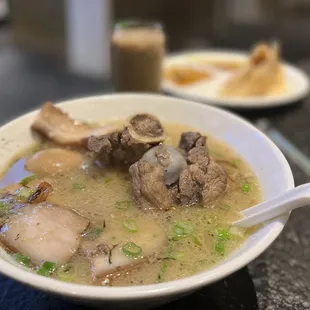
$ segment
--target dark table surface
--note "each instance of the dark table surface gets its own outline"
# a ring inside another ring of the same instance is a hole
[[[217,310],[253,310],[258,309],[263,310],[301,310],[310,309],[310,207],[294,211],[282,234],[278,238],[264,253],[248,266],[225,279],[203,289],[188,297],[164,307],[164,309],[178,309],[182,303],[191,308]],[[72,76],[64,71],[54,63],[42,58],[22,53],[12,47],[0,48],[0,125],[5,122],[40,105],[47,100],[57,101],[74,97],[105,93],[110,90],[109,83]],[[278,129],[307,155],[310,156],[310,97],[303,101],[284,108],[249,112],[233,111],[253,121],[262,116],[267,117]],[[25,286],[0,275],[0,309],[19,310],[31,309],[42,310],[87,309],[83,306],[78,306]],[[308,182],[307,176],[291,162],[296,185]],[[304,60],[296,64],[310,74],[310,61]]]

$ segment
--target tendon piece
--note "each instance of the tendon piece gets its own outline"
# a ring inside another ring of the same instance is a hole
[[[79,247],[80,241],[80,234],[89,226],[89,221],[72,211],[62,207],[45,203],[41,203],[36,205],[27,205],[22,208],[15,214],[11,216],[1,228],[0,233],[0,240],[11,250],[22,254],[28,257],[33,263],[38,265],[45,261],[55,262],[58,266],[64,264],[70,260]]]
[[[223,86],[219,91],[219,95],[225,97],[238,97],[261,96],[271,96],[281,94],[286,91],[285,79],[283,69],[279,57],[279,47],[277,43],[270,46],[263,44],[258,44],[253,50],[248,61],[242,66],[234,74]]]
[[[34,121],[31,128],[57,143],[61,145],[75,145],[79,146],[83,144],[83,140],[87,139],[90,136],[94,135],[94,136],[107,134],[111,129],[108,125],[100,128],[92,128],[89,126],[78,122],[69,117],[69,115],[53,105],[51,102],[46,102],[43,106]]]

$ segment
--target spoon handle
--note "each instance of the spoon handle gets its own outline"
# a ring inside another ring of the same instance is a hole
[[[243,218],[239,220],[232,223],[232,225],[236,226],[245,227],[250,227],[289,212],[297,208],[305,206],[310,204],[310,183],[309,183],[296,187],[270,200],[261,203],[255,206],[240,212]]]

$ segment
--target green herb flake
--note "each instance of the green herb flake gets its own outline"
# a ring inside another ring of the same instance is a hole
[[[122,226],[127,230],[131,232],[136,232],[138,231],[138,227],[136,222],[135,220],[127,219],[122,222]]]
[[[85,190],[85,186],[82,184],[77,183],[73,183],[72,185],[72,189],[79,190]]]
[[[131,206],[132,202],[127,200],[123,200],[125,201],[116,201],[115,206],[116,208],[121,210],[125,210],[129,208]]]
[[[95,226],[97,227],[92,227],[87,230],[83,235],[83,237],[87,240],[94,240],[100,237],[104,230],[104,228],[99,226]]]
[[[136,244],[132,242],[128,242],[122,247],[122,251],[126,256],[134,258],[138,257],[141,253],[142,252],[142,248]]]
[[[157,277],[157,281],[158,283],[163,281],[164,274],[166,271],[168,266],[168,262],[167,259],[165,259],[162,264],[160,268],[160,270]],[[174,259],[176,259],[172,256],[173,248],[174,244],[170,242],[167,248],[166,253],[167,258]]]
[[[198,246],[202,246],[202,244],[198,238],[194,236],[192,236],[193,243]]]
[[[191,235],[193,232],[193,228],[191,224],[187,222],[180,221],[175,223],[172,228],[172,231],[174,235],[175,238],[175,236],[180,237],[185,237]]]
[[[26,200],[31,196],[32,192],[30,189],[24,188],[22,188],[17,191],[17,196],[22,199],[26,199]]]
[[[56,263],[54,262],[45,261],[42,265],[38,268],[37,273],[42,276],[48,276],[54,272],[56,268]]]
[[[234,159],[232,160],[232,164],[236,169],[238,167],[241,161],[239,160],[241,159],[236,158],[238,159]]]
[[[215,245],[215,250],[218,254],[223,256],[225,252],[225,246],[223,242],[217,242]]]
[[[110,183],[112,180],[112,178],[110,177],[105,177],[103,181],[104,184]]]
[[[34,180],[36,179],[36,174],[35,176],[34,174],[29,176],[22,178],[24,179],[21,179],[19,183],[23,186],[27,186],[28,184],[29,183]]]
[[[65,264],[67,265],[60,266],[56,271],[56,277],[60,280],[66,282],[72,282],[75,280],[76,276],[74,266],[70,264]]]
[[[219,227],[216,231],[217,239],[220,241],[225,241],[230,240],[230,236],[231,237],[229,232],[228,229],[220,228]]]
[[[244,183],[246,184],[242,184],[241,188],[242,192],[246,193],[250,192],[251,188],[251,185],[248,183]]]
[[[30,259],[26,256],[20,253],[16,253],[14,256],[15,260],[19,263],[25,266],[29,267],[30,263]]]

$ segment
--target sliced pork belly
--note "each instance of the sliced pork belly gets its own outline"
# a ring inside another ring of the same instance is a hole
[[[157,257],[159,253],[163,253],[165,250],[167,245],[168,239],[161,226],[150,219],[144,221],[137,219],[136,224],[138,228],[138,232],[129,232],[120,225],[110,225],[108,224],[101,237],[96,240],[82,243],[81,248],[85,255],[89,257],[92,263],[92,270],[95,277],[99,278],[103,276],[133,269],[138,265],[149,259]],[[123,247],[127,244],[132,242],[141,248],[141,253],[135,257],[126,256],[123,251]]]
[[[21,253],[29,257],[34,264],[39,264],[43,261],[51,261],[61,265],[67,262],[78,249],[80,241],[80,235],[87,227],[89,223],[88,220],[69,210],[56,205],[52,205],[45,203],[34,205],[27,205],[19,210],[16,214],[12,215],[2,227],[0,231],[0,240],[9,248],[13,251]]]
[[[44,104],[32,125],[32,129],[37,131],[48,138],[62,145],[81,145],[85,139],[91,136],[104,135],[108,133],[111,130],[109,126],[106,126],[94,129],[84,124],[78,122],[69,117],[69,115],[53,105],[50,101]]]

